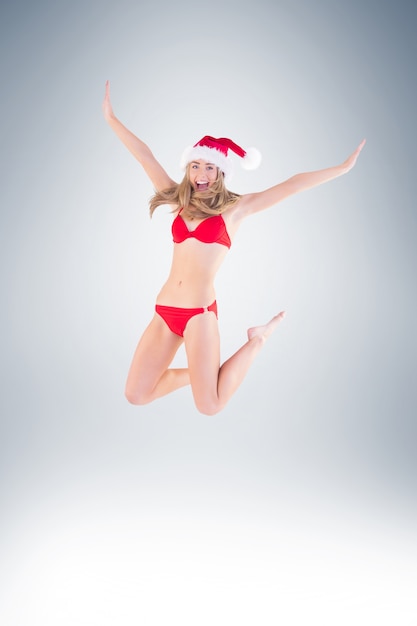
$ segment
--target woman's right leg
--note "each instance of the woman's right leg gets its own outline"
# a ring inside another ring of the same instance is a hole
[[[171,331],[161,317],[156,314],[144,332],[137,346],[131,365],[126,383],[125,394],[129,402],[139,405],[146,404],[181,387],[190,383],[188,369],[181,368],[173,369],[168,369],[178,349],[183,342],[183,338]]]

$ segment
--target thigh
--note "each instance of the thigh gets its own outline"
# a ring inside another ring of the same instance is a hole
[[[145,393],[153,390],[155,386],[172,361],[178,349],[183,342],[183,338],[172,332],[160,316],[155,314],[152,320],[144,332],[138,344],[133,357],[127,380],[127,387],[141,388]]]
[[[185,348],[187,356],[190,381],[195,401],[197,405],[206,403],[217,402],[217,385],[220,366],[220,343],[217,318],[213,312],[207,312],[194,316],[189,320],[184,333]]]

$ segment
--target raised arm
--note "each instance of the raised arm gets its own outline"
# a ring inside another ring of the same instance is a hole
[[[365,140],[363,140],[356,149],[342,164],[324,169],[315,171],[302,173],[295,175],[283,182],[261,192],[244,195],[239,203],[239,217],[242,218],[254,213],[270,207],[280,202],[290,196],[297,193],[325,183],[347,173],[353,168],[362,149],[365,144]]]
[[[105,119],[122,142],[139,162],[152,182],[155,189],[159,191],[175,185],[175,181],[172,180],[160,164],[155,158],[149,147],[124,126],[116,116],[113,111],[110,99],[110,85],[108,80],[106,83],[105,95],[103,103],[103,113]]]

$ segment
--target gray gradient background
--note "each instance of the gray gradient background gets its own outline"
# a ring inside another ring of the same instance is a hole
[[[240,0],[210,3],[43,1],[1,5],[1,231],[2,329],[0,622],[6,626],[63,625],[243,624],[416,624],[417,615],[416,451],[415,206],[416,20],[412,2],[260,1],[244,8]],[[148,143],[174,179],[181,176],[178,164],[182,149],[205,134],[229,136],[244,146],[256,145],[265,157],[258,172],[236,172],[230,188],[240,192],[260,190],[298,172],[340,163],[365,136],[368,142],[355,169],[342,179],[295,197],[247,222],[239,233],[217,282],[223,357],[244,342],[246,328],[285,308],[288,314],[228,407],[214,419],[198,415],[188,388],[146,407],[131,407],[123,397],[124,380],[137,339],[152,315],[155,296],[171,262],[170,218],[165,208],[148,220],[149,180],[102,120],[101,107],[105,79],[111,79],[114,110],[128,126]]]

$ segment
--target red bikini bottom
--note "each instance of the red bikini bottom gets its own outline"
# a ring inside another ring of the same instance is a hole
[[[210,311],[214,312],[217,319],[217,304],[215,300],[210,306],[197,308],[183,308],[166,306],[157,304],[155,307],[155,311],[160,315],[172,332],[182,337],[186,326],[188,322],[193,316],[205,313],[205,312]]]

